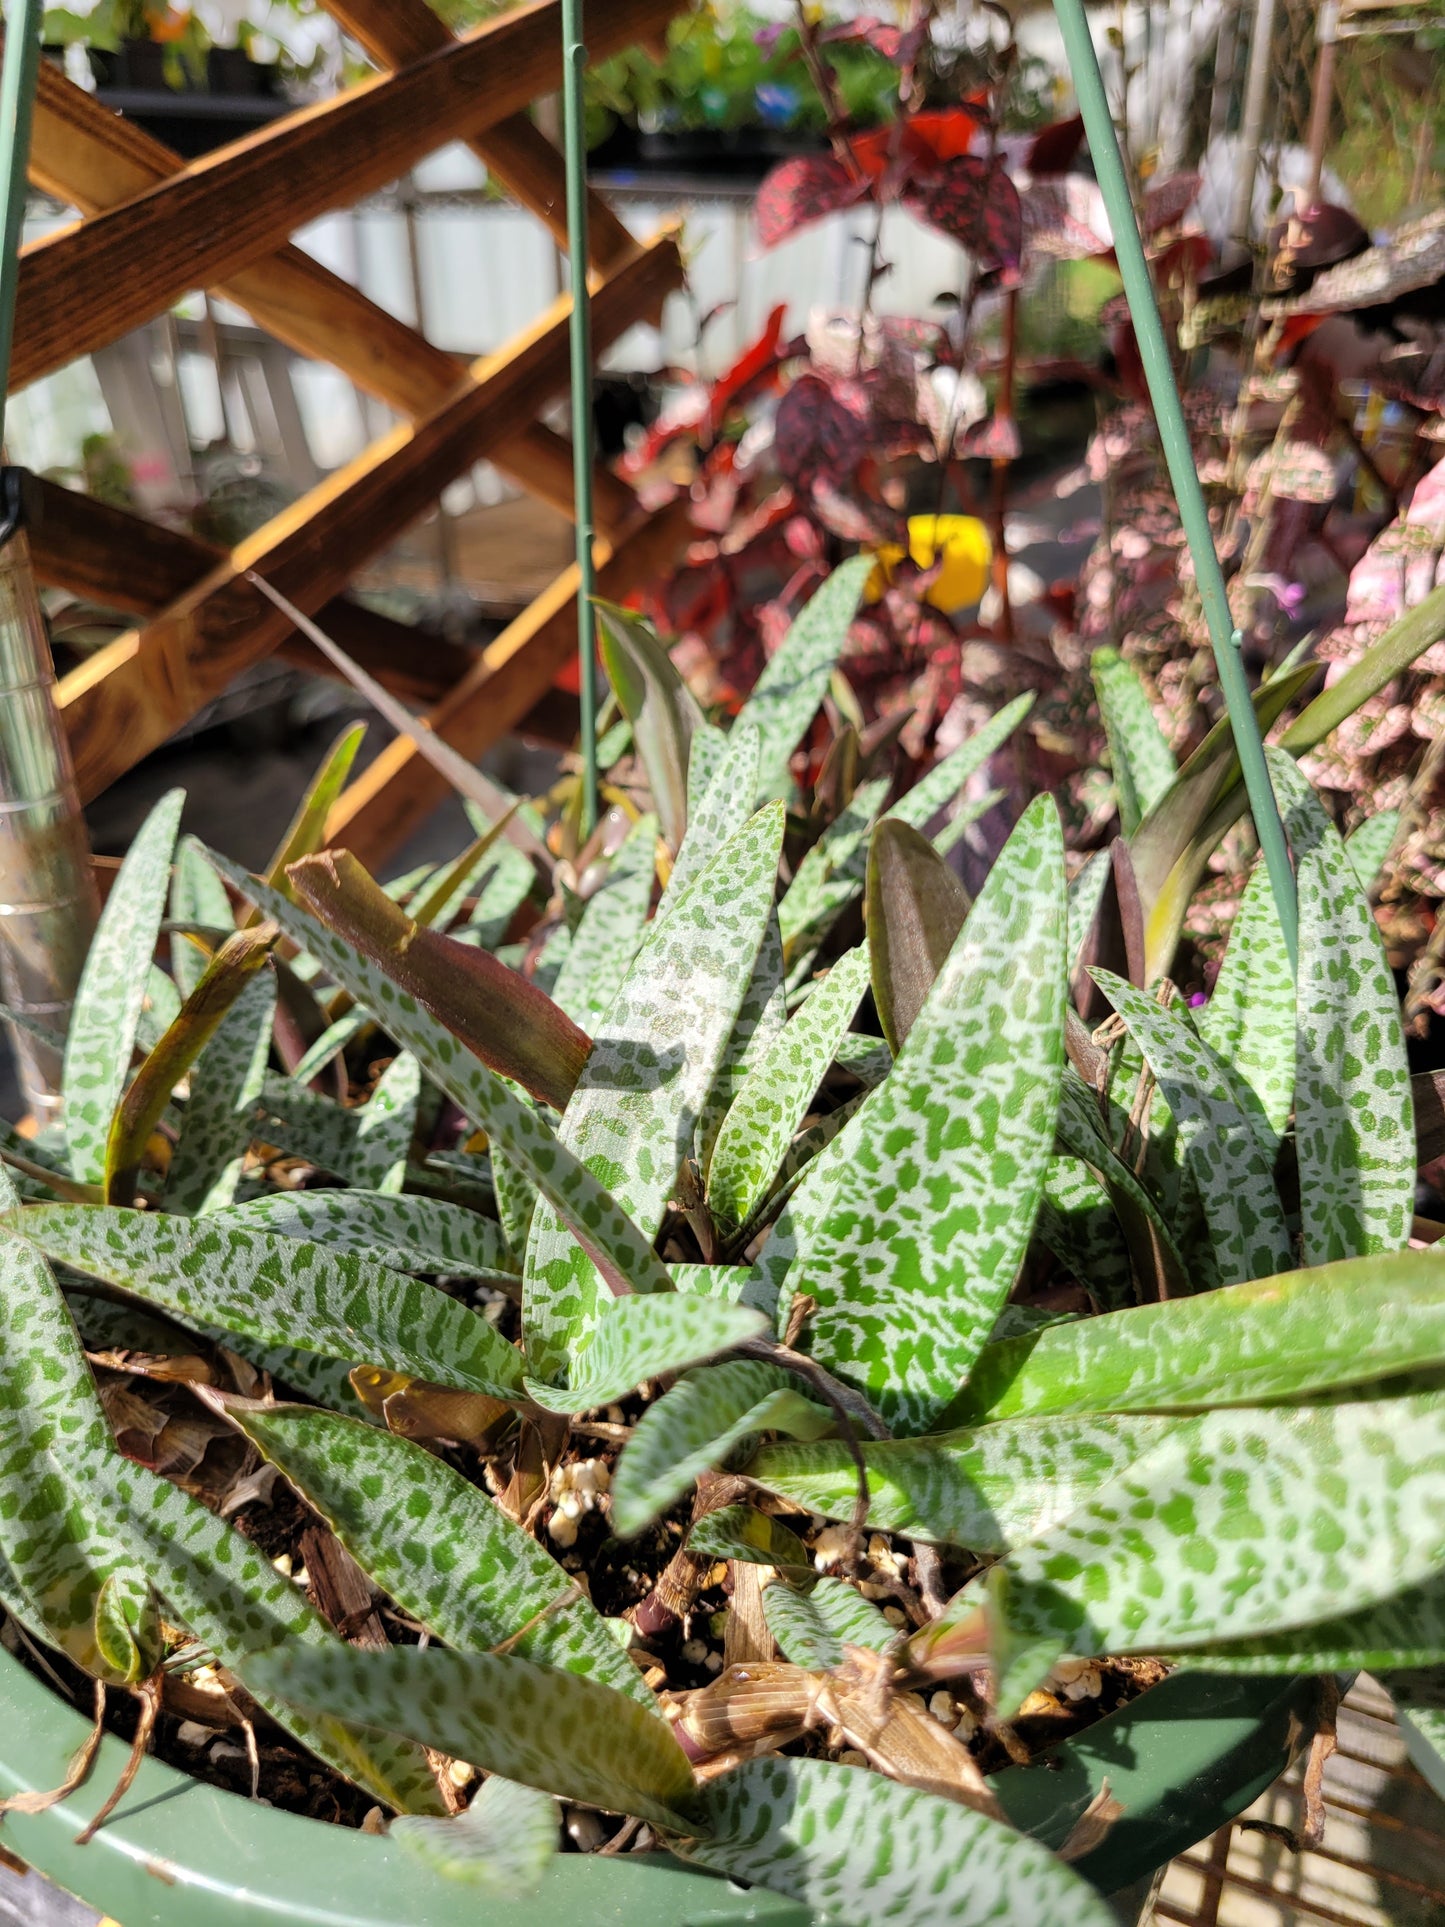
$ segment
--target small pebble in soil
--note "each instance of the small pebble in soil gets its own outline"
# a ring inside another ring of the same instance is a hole
[[[559,1464],[553,1472],[550,1489],[554,1510],[548,1524],[548,1532],[554,1543],[565,1549],[574,1545],[578,1535],[578,1524],[587,1513],[601,1509],[610,1489],[610,1470],[604,1459],[593,1459]]]
[[[883,1616],[894,1628],[901,1628],[907,1626],[908,1622],[907,1616],[902,1609],[896,1606],[888,1606],[883,1608]]]
[[[829,1571],[847,1556],[852,1536],[851,1529],[846,1525],[834,1524],[824,1527],[818,1534],[813,1546],[813,1559],[816,1570],[821,1573]]]
[[[927,1705],[931,1717],[950,1730],[958,1724],[959,1710],[951,1694],[941,1689],[934,1692],[929,1698]]]
[[[1103,1689],[1102,1674],[1096,1660],[1067,1657],[1056,1663],[1049,1676],[1049,1683],[1061,1690],[1065,1698],[1076,1702],[1100,1697]]]
[[[452,1760],[447,1768],[448,1776],[453,1786],[460,1790],[468,1786],[477,1776],[477,1771],[471,1764],[458,1760]]]
[[[846,1766],[857,1767],[866,1767],[868,1763],[865,1755],[860,1751],[853,1749],[848,1749],[838,1754],[838,1763]]]
[[[603,1842],[603,1832],[597,1816],[589,1810],[569,1807],[565,1824],[567,1833],[579,1850],[585,1853],[594,1853]]]
[[[869,1538],[867,1545],[867,1556],[872,1569],[887,1579],[901,1580],[904,1575],[899,1561],[892,1548],[882,1534],[874,1533]]]
[[[706,1661],[708,1654],[707,1644],[701,1639],[693,1638],[685,1641],[681,1649],[681,1655],[684,1661],[691,1665],[700,1665]]]

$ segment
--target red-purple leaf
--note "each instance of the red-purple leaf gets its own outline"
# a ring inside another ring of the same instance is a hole
[[[1198,196],[1202,177],[1196,173],[1182,173],[1146,190],[1142,198],[1141,223],[1145,235],[1153,235],[1180,221]]]
[[[374,963],[486,1065],[562,1110],[592,1049],[590,1038],[535,986],[482,950],[416,924],[393,902],[349,851],[326,851],[290,865],[286,873],[298,899],[329,929]]]
[[[1003,168],[983,155],[963,154],[949,161],[928,181],[918,184],[904,199],[917,216],[981,258],[1008,267],[1016,266],[1021,254],[1023,225],[1018,193]]]
[[[782,162],[769,173],[760,187],[755,207],[755,220],[759,239],[764,247],[773,247],[799,229],[857,201],[867,192],[867,182],[855,180],[841,163],[830,156],[800,156]]]
[[[815,375],[802,375],[780,401],[775,420],[774,454],[780,474],[796,484],[806,483],[821,472],[838,480],[852,475],[867,448],[867,431],[864,417],[844,406],[831,386]]]

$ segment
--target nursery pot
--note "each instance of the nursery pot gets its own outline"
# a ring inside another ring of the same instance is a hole
[[[577,1927],[579,1923],[641,1921],[649,1927],[812,1927],[810,1909],[761,1889],[746,1890],[660,1854],[612,1859],[558,1854],[532,1893],[501,1903],[434,1873],[388,1839],[334,1827],[243,1800],[148,1759],[114,1815],[87,1847],[74,1841],[126,1764],[127,1746],[108,1735],[84,1787],[40,1815],[6,1815],[0,1839],[9,1851],[126,1927],[474,1927],[483,1911],[489,1927]],[[1314,1721],[1315,1683],[1307,1680],[1227,1680],[1180,1673],[1031,1766],[998,1774],[995,1784],[1010,1817],[1051,1845],[1062,1841],[1105,1778],[1126,1815],[1079,1868],[1105,1893],[1127,1887],[1243,1810],[1287,1765]],[[89,1723],[7,1653],[0,1649],[0,1797],[57,1786]]]

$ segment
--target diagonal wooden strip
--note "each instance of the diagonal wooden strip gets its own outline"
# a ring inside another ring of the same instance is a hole
[[[473,760],[517,725],[543,697],[554,675],[574,657],[577,644],[577,570],[567,568],[480,656],[475,666],[424,719],[444,740]],[[397,739],[342,793],[327,822],[327,841],[350,849],[372,868],[399,847],[447,794],[447,783],[409,740]],[[645,522],[614,549],[598,543],[598,594],[616,601],[638,582],[671,567],[692,531],[685,503],[676,503]]]
[[[40,239],[25,250],[18,287],[11,383],[18,387],[129,332],[198,286],[212,285],[278,248],[292,231],[321,214],[379,189],[449,138],[473,136],[506,120],[556,83],[562,37],[557,0],[524,0],[524,4],[393,75],[369,80],[184,167],[180,172],[122,204]],[[593,52],[599,58],[658,28],[673,11],[674,0],[613,0],[594,25]]]
[[[518,114],[467,144],[516,199],[540,217],[560,243],[567,245],[565,165],[562,156],[525,114]],[[453,35],[425,0],[323,0],[326,9],[382,68],[402,67],[451,44]],[[626,256],[632,243],[627,229],[594,191],[588,194],[589,259],[593,267],[603,272]]]
[[[442,350],[298,248],[287,246],[223,281],[214,291],[247,310],[261,326],[298,351],[333,363],[359,385],[410,419],[431,411],[469,373],[465,359]],[[184,171],[182,157],[84,92],[50,62],[40,65],[28,172],[39,187],[90,215],[123,203]],[[570,443],[540,423],[533,423],[495,457],[496,465],[535,495],[570,516],[573,511],[573,469]],[[601,526],[610,533],[624,526],[637,508],[632,490],[601,465],[594,476],[594,496]]]
[[[472,380],[415,425],[395,429],[243,542],[200,583],[142,629],[129,631],[61,681],[57,691],[83,797],[92,797],[195,713],[241,671],[275,648],[290,625],[245,576],[254,569],[310,615],[339,593],[360,563],[402,532],[453,477],[491,452],[566,384],[570,301],[563,296],[503,353],[473,363]],[[593,303],[594,336],[599,352],[637,321],[658,315],[664,298],[681,282],[682,264],[674,232],[664,231],[597,288]]]

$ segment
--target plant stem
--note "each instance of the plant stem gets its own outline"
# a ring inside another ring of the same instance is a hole
[[[1134,216],[1123,164],[1083,0],[1054,0],[1098,179],[1108,210],[1118,262],[1163,447],[1195,569],[1197,583],[1248,796],[1292,967],[1297,953],[1297,901],[1283,827],[1273,792],[1241,654],[1241,636],[1234,624],[1145,253]]]
[[[579,724],[582,758],[581,830],[584,841],[596,825],[598,780],[596,731],[595,588],[593,477],[592,358],[588,277],[588,223],[583,81],[588,56],[583,37],[582,0],[561,0],[564,50],[563,90],[568,236],[572,306],[570,323],[572,424],[578,593]]]

